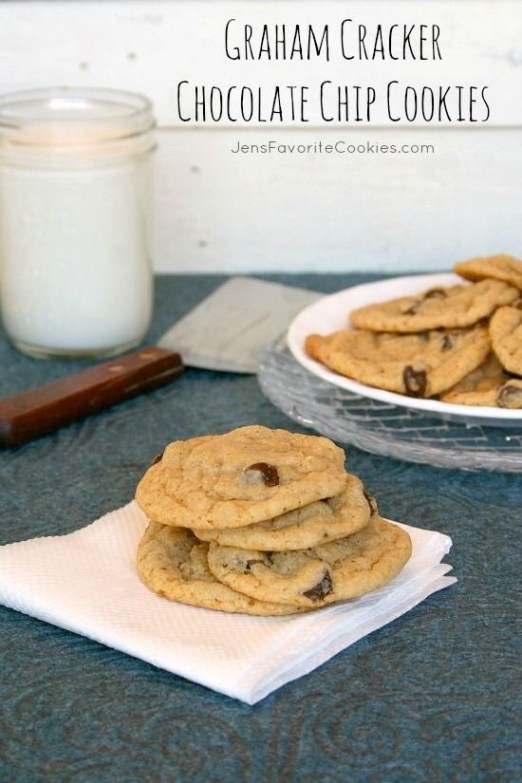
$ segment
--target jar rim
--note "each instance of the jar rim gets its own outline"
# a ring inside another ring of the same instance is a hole
[[[0,95],[0,133],[20,134],[19,143],[42,144],[31,132],[45,125],[46,129],[51,132],[52,144],[64,145],[75,144],[82,140],[77,131],[87,123],[96,132],[95,139],[101,142],[129,137],[151,130],[155,126],[151,101],[144,95],[123,90],[101,87],[85,87],[67,86],[24,90]]]

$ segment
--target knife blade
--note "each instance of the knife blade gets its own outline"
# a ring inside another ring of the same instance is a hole
[[[16,446],[125,400],[172,382],[182,374],[185,366],[244,373],[255,373],[263,347],[281,334],[295,313],[319,297],[315,292],[251,278],[233,277],[219,287],[164,333],[156,345],[142,347],[135,352],[120,356],[0,401],[0,447]]]

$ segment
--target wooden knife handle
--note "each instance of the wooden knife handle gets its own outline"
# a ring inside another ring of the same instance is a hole
[[[183,371],[183,363],[179,354],[154,346],[147,346],[133,353],[125,355],[0,401],[0,446],[17,445],[117,403],[168,383],[178,377]]]

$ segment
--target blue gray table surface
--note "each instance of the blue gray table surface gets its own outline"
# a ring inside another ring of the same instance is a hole
[[[459,583],[433,596],[406,615],[344,651],[307,676],[289,684],[252,708],[82,637],[0,606],[0,781],[8,783],[312,783],[510,783],[521,779],[520,647],[518,629],[520,586],[520,532],[522,525],[522,475],[446,469],[376,456],[348,447],[349,469],[363,479],[387,517],[450,534],[454,544],[449,558]],[[253,423],[302,431],[263,396],[255,377],[191,369],[169,386],[130,401],[26,445],[0,452],[0,543],[72,531],[130,500],[143,470],[168,441]],[[162,276],[157,278],[155,316],[147,341],[153,341],[223,280],[222,276]],[[17,353],[0,333],[0,397],[5,397],[86,366],[79,362],[33,360]],[[330,293],[373,277],[338,275],[272,275],[267,278]]]

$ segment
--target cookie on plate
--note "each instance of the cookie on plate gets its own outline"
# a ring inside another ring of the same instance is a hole
[[[365,526],[377,509],[374,499],[369,496],[359,478],[347,473],[343,491],[338,495],[311,503],[303,507],[286,513],[277,517],[245,527],[214,530],[193,530],[196,536],[202,540],[243,549],[257,549],[263,551],[279,551],[303,549],[350,535]]]
[[[174,526],[202,529],[240,527],[266,520],[324,498],[339,494],[345,486],[345,452],[325,437],[292,433],[285,430],[253,425],[236,429],[222,435],[208,435],[169,444],[161,457],[147,471],[137,487],[136,500],[149,519]]]
[[[264,552],[257,550],[247,550],[210,543],[208,557],[209,567],[216,579],[237,591],[264,601],[288,604],[310,609],[359,596],[386,585],[400,572],[410,557],[412,549],[410,537],[403,529],[374,514],[367,526],[352,535],[312,548],[289,552]]]
[[[507,306],[498,309],[490,319],[489,330],[493,349],[503,367],[508,371],[516,375],[522,375],[522,310],[517,307]]]
[[[364,306],[351,312],[350,321],[353,326],[362,329],[380,332],[412,333],[442,328],[461,328],[470,326],[489,316],[497,307],[509,304],[520,296],[518,289],[502,281],[488,279],[469,285],[459,285],[431,289],[413,296],[407,296]]]
[[[478,281],[488,278],[500,280],[510,285],[522,290],[522,261],[510,255],[504,254],[491,255],[493,256],[478,257],[456,263],[453,268],[454,272],[462,277],[471,281]]]
[[[200,541],[188,530],[162,525],[158,523],[150,523],[138,546],[137,565],[140,578],[147,587],[160,596],[165,598],[194,606],[227,612],[263,616],[295,614],[298,607],[261,601],[237,592],[214,578],[209,569],[207,559],[208,544]]]
[[[522,379],[516,379],[504,370],[496,355],[492,352],[486,361],[461,381],[442,395],[440,399],[444,402],[463,405],[497,407],[516,409],[522,408]]]
[[[335,372],[370,386],[415,397],[431,397],[449,389],[480,364],[489,353],[490,343],[487,326],[483,324],[478,324],[470,328],[458,330],[433,330],[416,334],[379,333],[363,330],[343,330],[327,335],[309,335],[305,342],[305,351],[313,358],[319,361]]]

